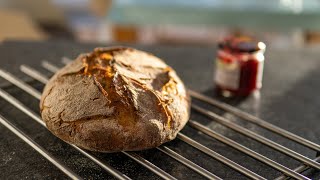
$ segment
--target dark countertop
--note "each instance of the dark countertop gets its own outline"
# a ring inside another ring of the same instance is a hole
[[[269,48],[267,50],[263,83],[263,87],[260,93],[243,99],[225,99],[218,97],[214,94],[212,79],[213,73],[213,63],[215,55],[215,47],[203,46],[199,47],[193,46],[150,46],[132,45],[132,46],[152,53],[163,59],[176,70],[181,78],[189,88],[224,101],[256,115],[269,122],[314,142],[320,144],[320,133],[319,116],[320,98],[316,94],[320,89],[320,55],[314,50],[299,49],[293,50],[280,50]],[[35,81],[30,81],[18,70],[20,64],[24,63],[40,70],[48,75],[52,75],[40,67],[40,62],[44,59],[61,66],[60,58],[64,56],[74,58],[80,53],[89,51],[100,44],[83,44],[61,41],[49,41],[47,42],[5,42],[0,45],[0,67],[9,71],[29,82],[29,84],[41,90],[44,86]],[[64,176],[63,174],[3,126],[0,126],[0,179],[34,178],[39,179],[59,179]],[[109,174],[103,173],[100,168],[52,135],[44,128],[34,122],[24,114],[0,98],[0,113],[72,169],[83,177],[92,179],[101,178],[110,178]],[[280,173],[265,165],[223,144],[196,131],[187,125],[182,132],[191,136],[199,142],[255,172],[270,179],[277,177]],[[193,111],[191,118],[240,143],[290,168],[294,168],[301,163],[239,134]],[[166,144],[173,149],[219,176],[226,179],[243,179],[242,175],[187,145],[179,140],[175,140]],[[150,161],[179,179],[197,179],[201,176],[156,150],[137,152]],[[135,179],[156,178],[153,174],[127,157],[120,153],[108,154],[97,153],[96,155],[117,169]],[[311,158],[315,158],[315,152],[293,142],[271,133],[256,126],[240,120],[230,114],[219,111],[195,100],[193,103],[205,106],[242,125],[249,129],[273,140]],[[0,84],[6,90],[19,99],[34,111],[38,113],[38,100],[32,99],[29,95],[18,89],[8,85],[1,77]],[[320,178],[320,173],[312,170],[305,174],[315,179]]]

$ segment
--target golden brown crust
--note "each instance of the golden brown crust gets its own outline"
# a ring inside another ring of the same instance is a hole
[[[77,59],[60,70],[52,77],[46,86],[43,93],[40,104],[41,115],[49,130],[54,134],[65,141],[89,150],[104,152],[108,152],[138,150],[155,147],[175,138],[176,134],[183,128],[189,118],[190,100],[183,84],[174,71],[161,60],[153,55],[144,52],[129,48],[119,47],[113,48],[97,48],[92,53],[80,55]]]

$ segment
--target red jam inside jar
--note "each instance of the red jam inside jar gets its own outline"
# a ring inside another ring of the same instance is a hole
[[[246,96],[262,87],[262,80],[264,60],[264,52],[266,47],[263,42],[257,42],[249,38],[245,37],[231,37],[233,38],[228,38],[220,42],[216,61],[216,66],[214,79],[218,92],[225,96]]]

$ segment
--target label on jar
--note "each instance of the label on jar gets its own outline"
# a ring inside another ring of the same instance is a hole
[[[263,61],[259,61],[258,66],[257,73],[256,86],[258,89],[262,87],[262,83],[263,73],[264,62]]]
[[[215,82],[219,85],[225,88],[230,88],[228,89],[236,90],[239,88],[240,74],[240,67],[238,62],[237,61],[231,62],[225,62],[222,60],[217,58],[216,63],[215,78]]]

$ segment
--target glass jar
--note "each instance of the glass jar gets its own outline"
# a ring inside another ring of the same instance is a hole
[[[218,91],[220,93],[224,96],[246,96],[262,87],[262,81],[264,61],[264,54],[266,46],[263,42],[257,42],[250,38],[246,37],[232,37],[224,40],[219,43],[216,61],[215,72],[214,80]]]

